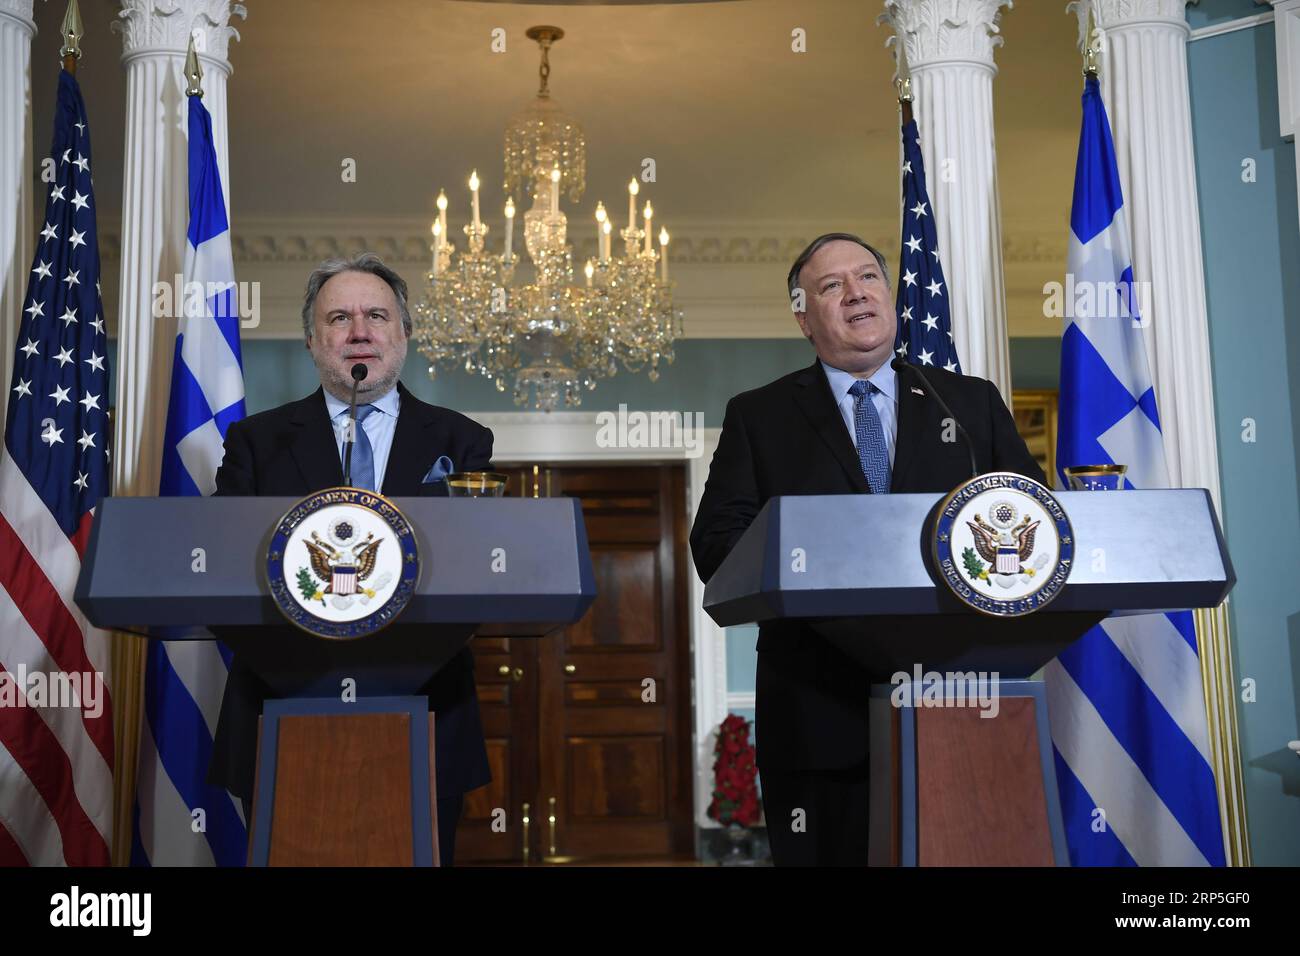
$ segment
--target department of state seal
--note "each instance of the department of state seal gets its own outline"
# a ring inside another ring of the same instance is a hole
[[[266,563],[268,585],[277,606],[293,624],[320,637],[339,639],[362,637],[383,628],[399,614],[413,595],[421,570],[414,530],[398,509],[382,495],[356,488],[330,488],[315,493],[300,501],[281,518],[272,536]]]
[[[981,475],[962,484],[941,503],[931,543],[935,566],[945,583],[959,599],[982,613],[998,616],[1016,616],[1031,613],[1046,605],[1061,592],[1072,568],[1074,544],[1070,522],[1059,502],[1046,487],[1029,478],[1011,473],[1000,472]]]

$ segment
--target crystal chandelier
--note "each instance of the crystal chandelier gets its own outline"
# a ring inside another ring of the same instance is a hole
[[[487,250],[488,228],[480,217],[477,170],[469,178],[473,222],[463,227],[467,249],[458,255],[448,233],[445,192],[437,197],[438,218],[433,222],[432,266],[422,300],[417,303],[413,334],[420,352],[430,360],[430,377],[442,366],[490,377],[501,392],[513,378],[514,402],[544,410],[580,405],[582,389],[593,390],[600,379],[615,375],[620,364],[632,374],[647,369],[651,381],[657,380],[659,362],[673,360],[672,342],[681,332],[682,312],[674,309],[667,260],[668,232],[660,227],[658,253],[652,245],[653,207],[647,200],[638,223],[636,179],[629,183],[628,226],[618,231],[624,242],[622,256],[611,254],[613,224],[602,202],[595,208],[597,255],[581,269],[586,282],[575,282],[572,246],[567,244],[567,218],[560,208],[561,191],[575,204],[585,191],[586,145],[581,126],[554,103],[549,94],[549,48],[565,34],[558,27],[538,26],[526,32],[541,47],[540,86],[536,100],[510,120],[505,137],[505,234],[501,255]],[[523,240],[528,262],[514,252],[515,195],[529,191],[533,205],[524,214]]]

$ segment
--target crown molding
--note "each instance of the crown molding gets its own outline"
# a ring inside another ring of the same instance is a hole
[[[237,217],[232,234],[232,250],[235,263],[314,264],[326,258],[367,250],[395,263],[424,263],[430,256],[426,225],[410,220],[312,219],[258,219]],[[796,222],[736,220],[675,224],[669,249],[670,265],[788,265],[826,225]],[[1064,228],[1055,223],[1004,223],[1003,254],[1005,264],[1065,261],[1067,240]],[[900,248],[898,221],[854,224],[853,228],[891,261],[896,259]],[[99,240],[103,261],[120,261],[120,230],[116,221],[101,216]],[[576,263],[595,255],[595,235],[572,238]]]
[[[1189,42],[1256,27],[1274,21],[1275,17],[1272,9],[1264,12],[1206,26],[1191,30]]]

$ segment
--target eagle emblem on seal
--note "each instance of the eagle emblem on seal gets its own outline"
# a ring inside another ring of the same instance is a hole
[[[1040,561],[1032,562],[1036,532],[1041,522],[1026,515],[1021,518],[1015,505],[1006,500],[995,502],[989,510],[988,520],[976,512],[973,521],[966,522],[973,535],[974,553],[968,548],[963,556],[968,576],[974,581],[996,582],[1005,586],[1019,574],[1031,579],[1046,561],[1046,555],[1040,555]],[[986,567],[979,559],[989,563]]]
[[[358,535],[354,523],[347,518],[337,518],[328,525],[326,540],[315,530],[302,542],[309,554],[310,572],[305,566],[298,570],[298,584],[304,599],[324,604],[328,595],[336,608],[345,609],[359,595],[363,603],[368,603],[388,582],[392,575],[383,574],[369,587],[366,583],[375,570],[382,539],[377,539],[373,533],[358,541],[353,541]]]

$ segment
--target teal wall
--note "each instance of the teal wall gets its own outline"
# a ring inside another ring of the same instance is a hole
[[[720,427],[727,400],[739,392],[759,386],[811,363],[814,353],[803,339],[690,339],[677,342],[675,362],[662,367],[659,381],[652,384],[644,373],[635,376],[622,372],[583,396],[582,410],[616,409],[621,402],[640,410],[674,410],[703,413],[705,427]],[[246,402],[250,414],[304,397],[319,385],[315,367],[300,341],[254,339],[243,342]],[[457,371],[440,371],[436,380],[429,380],[426,360],[412,347],[404,370],[403,383],[424,400],[465,411],[488,412],[520,411],[509,393],[498,393],[490,381]],[[1060,345],[1059,339],[1012,339],[1011,347],[1014,388],[1055,388],[1058,380]],[[109,369],[116,369],[116,339],[109,341]]]
[[[1204,252],[1225,529],[1238,580],[1230,601],[1236,677],[1256,682],[1256,702],[1238,704],[1248,818],[1254,863],[1261,865],[1300,865],[1300,758],[1286,750],[1287,741],[1300,738],[1300,587],[1300,483],[1300,259],[1294,146],[1279,137],[1274,27],[1268,24],[1189,43],[1190,86]],[[1250,0],[1219,1],[1188,10],[1193,27],[1261,12]],[[1256,162],[1256,182],[1242,182],[1242,161]],[[1254,422],[1255,442],[1244,440],[1249,420]]]
[[[726,628],[726,650],[728,691],[752,693],[755,688],[757,657],[756,647],[759,628],[754,624],[749,624]]]

